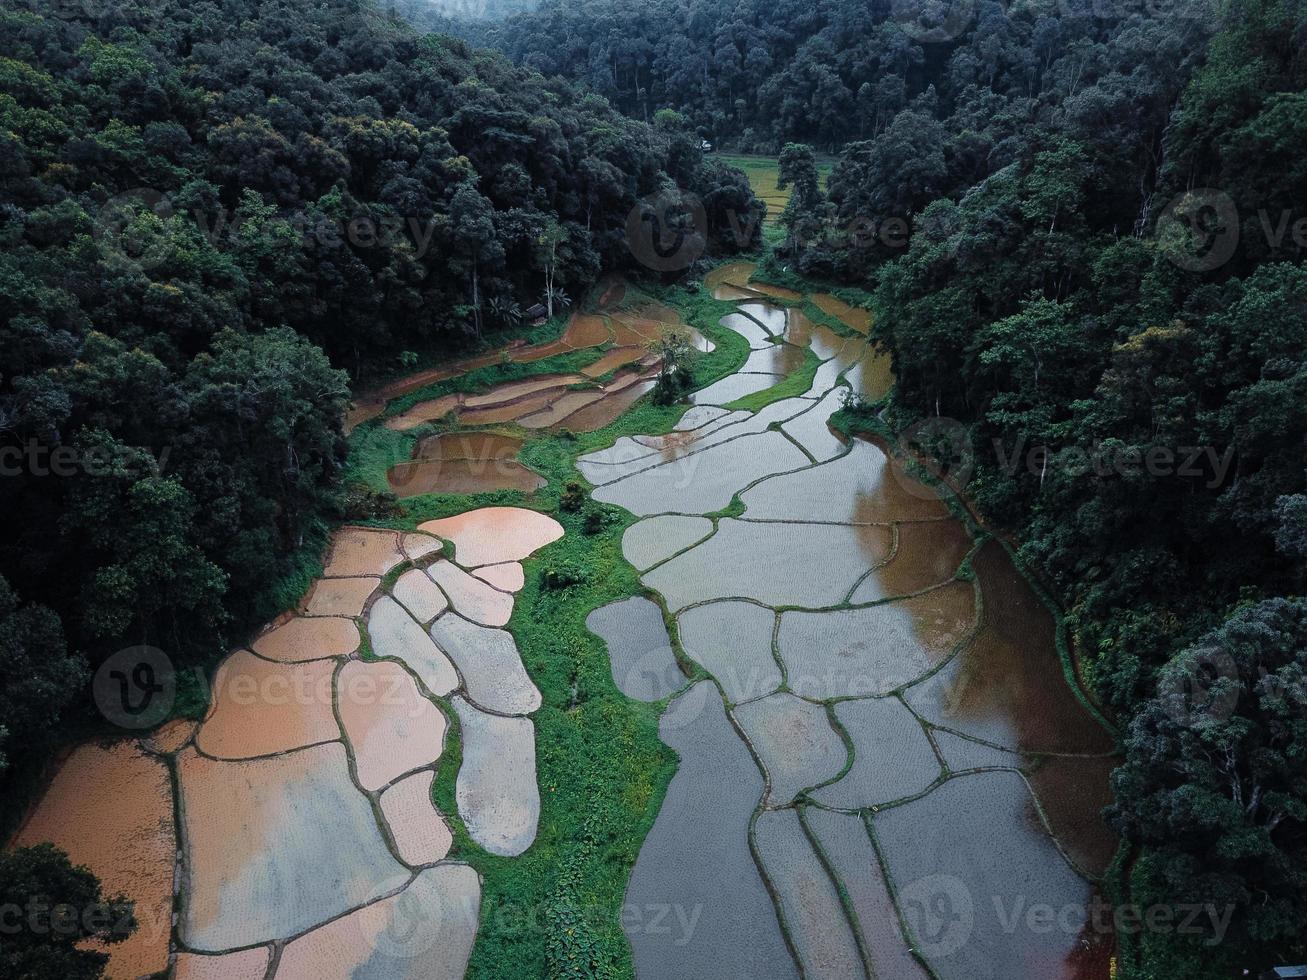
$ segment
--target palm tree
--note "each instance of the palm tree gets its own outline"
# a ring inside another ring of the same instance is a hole
[[[558,287],[554,287],[547,292],[546,296],[550,310],[551,315],[554,308],[567,309],[572,305],[572,300],[562,288]]]

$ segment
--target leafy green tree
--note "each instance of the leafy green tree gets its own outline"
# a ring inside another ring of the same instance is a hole
[[[659,360],[659,372],[653,392],[653,399],[657,404],[669,405],[679,400],[689,386],[688,365],[689,354],[692,348],[688,336],[678,331],[668,331],[650,346],[650,350]]]
[[[1159,866],[1167,894],[1236,908],[1233,926],[1246,949],[1261,949],[1258,959],[1269,964],[1301,942],[1301,909],[1307,896],[1307,601],[1275,598],[1243,609],[1175,658],[1158,676],[1159,693],[1144,703],[1132,724],[1126,745],[1127,761],[1113,776],[1117,800],[1109,810],[1109,822],[1131,841],[1148,846]]]
[[[26,752],[46,743],[68,705],[74,701],[89,679],[89,671],[85,658],[67,652],[62,626],[57,615],[48,608],[33,604],[22,605],[5,579],[0,576],[0,670],[7,680],[0,687],[0,773],[6,768],[5,754],[13,749],[11,743],[23,746]]]
[[[780,221],[787,231],[787,250],[793,251],[801,240],[815,238],[819,232],[823,218],[824,199],[820,187],[815,158],[812,148],[802,144],[790,143],[785,146],[779,158],[777,186],[779,190],[791,190],[790,197],[780,217]]]
[[[483,266],[493,266],[503,259],[504,252],[496,234],[491,204],[470,184],[464,183],[454,192],[450,207],[450,228],[456,253],[468,277],[470,286],[469,300],[478,337],[483,331],[480,282]]]
[[[129,937],[137,929],[132,903],[124,896],[104,896],[99,880],[86,868],[72,865],[67,855],[48,844],[0,852],[0,907],[6,910],[5,928],[0,934],[0,969],[4,976],[26,980],[101,980],[109,955],[99,949],[85,948],[88,942],[112,946]]]

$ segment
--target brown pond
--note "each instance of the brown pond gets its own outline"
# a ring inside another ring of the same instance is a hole
[[[611,394],[600,400],[578,410],[567,417],[562,426],[570,431],[581,433],[594,431],[609,425],[646,394],[653,389],[655,382],[651,380],[644,380]]]
[[[826,313],[835,317],[852,329],[865,335],[869,332],[872,321],[872,315],[870,311],[852,306],[834,295],[825,293],[818,293],[808,296],[814,305]]]
[[[614,371],[624,366],[635,362],[646,356],[647,352],[644,348],[636,346],[614,348],[607,352],[597,361],[584,369],[582,373],[588,377],[597,378]]]
[[[973,640],[943,669],[907,694],[909,703],[929,720],[1011,749],[1028,752],[1109,753],[1114,743],[1068,686],[1057,647],[1054,617],[1014,566],[1006,551],[993,539],[973,559],[983,602],[982,628]]]
[[[167,969],[171,928],[174,857],[177,849],[171,785],[164,761],[143,752],[135,740],[124,740],[105,745],[89,743],[76,748],[62,764],[12,845],[19,848],[49,841],[68,853],[73,865],[85,865],[100,878],[105,895],[123,894],[134,901],[139,928],[129,940],[108,948],[110,977],[134,978]]]
[[[387,472],[387,480],[392,490],[401,498],[430,493],[463,494],[508,489],[532,492],[547,482],[514,458],[524,443],[521,439],[492,432],[460,433],[445,433],[420,440],[414,450],[414,461],[395,465]]]

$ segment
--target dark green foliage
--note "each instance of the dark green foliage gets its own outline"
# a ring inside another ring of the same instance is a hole
[[[582,528],[585,535],[595,535],[601,533],[607,525],[604,511],[597,508],[592,508],[585,512]]]
[[[672,109],[717,146],[776,155],[786,142],[802,142],[833,152],[851,141],[888,141],[876,154],[886,166],[899,159],[906,167],[883,192],[895,198],[911,188],[927,202],[947,173],[971,182],[1010,160],[1012,132],[1040,109],[1076,97],[1066,111],[1081,126],[1103,130],[1104,144],[1126,153],[1148,153],[1161,130],[1138,128],[1137,109],[1161,105],[1157,85],[1173,67],[1174,55],[1193,53],[1212,5],[1200,0],[1185,3],[1109,4],[1085,0],[1039,3],[902,4],[873,0],[544,0],[536,10],[499,23],[454,27],[465,36],[503,48],[520,64],[585,83],[630,116],[647,120],[663,109]],[[926,28],[932,9],[957,29],[956,36],[936,37]],[[1118,69],[1127,69],[1111,86],[1085,98],[1084,88]],[[923,150],[917,157],[903,154],[909,146]],[[952,116],[942,131],[932,121]],[[913,115],[894,123],[905,110]]]
[[[790,188],[791,194],[779,220],[786,231],[784,251],[789,254],[802,251],[804,242],[813,241],[821,235],[824,223],[824,201],[820,189],[815,157],[810,146],[788,142],[779,156],[777,188],[782,191]]]
[[[90,676],[84,658],[68,654],[59,618],[49,608],[33,604],[21,605],[5,579],[0,576],[0,665],[6,679],[0,687],[0,773],[7,767],[6,753],[21,745],[25,751],[46,744],[64,709],[77,695]]]
[[[580,511],[587,499],[585,488],[577,482],[569,482],[564,489],[559,502],[560,509],[566,512],[575,512]]]
[[[556,591],[566,589],[584,582],[588,579],[588,572],[579,565],[571,563],[548,564],[541,573],[541,584],[544,589]]]
[[[1152,850],[1149,887],[1157,897],[1179,896],[1233,910],[1233,934],[1226,939],[1234,949],[1264,947],[1275,952],[1266,960],[1296,961],[1302,957],[1302,910],[1307,900],[1307,602],[1276,599],[1240,610],[1223,625],[1174,658],[1160,674],[1158,694],[1146,701],[1134,719],[1126,744],[1127,762],[1113,775],[1117,801],[1109,811],[1109,821],[1123,836]],[[1194,942],[1220,938],[1207,931]]]
[[[5,927],[0,934],[0,975],[27,980],[100,980],[109,956],[101,951],[77,948],[87,941],[111,944],[127,939],[137,928],[131,902],[122,896],[103,896],[98,879],[86,868],[72,866],[66,854],[47,843],[0,853],[0,907],[6,910]]]

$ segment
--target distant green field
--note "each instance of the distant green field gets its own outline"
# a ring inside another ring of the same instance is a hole
[[[755,194],[767,204],[768,211],[766,223],[769,227],[775,225],[790,196],[789,188],[782,191],[777,188],[778,177],[776,157],[753,155],[717,154],[721,160],[744,171]],[[817,160],[818,170],[823,189],[833,167],[834,158],[818,156]]]

